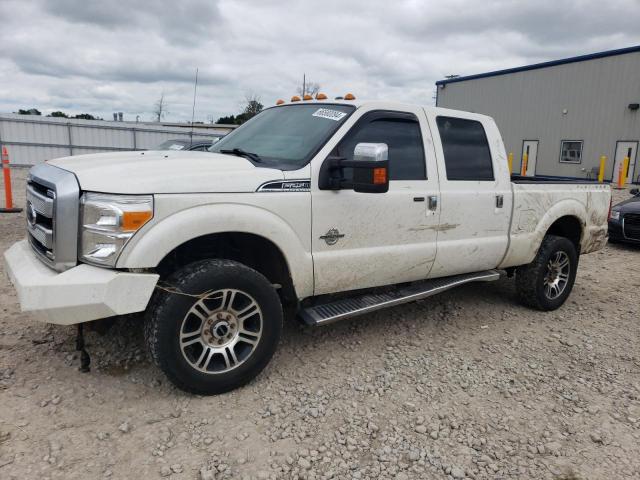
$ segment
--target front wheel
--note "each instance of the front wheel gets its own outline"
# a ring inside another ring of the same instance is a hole
[[[162,290],[156,294],[147,312],[145,334],[149,351],[154,362],[178,388],[193,393],[208,395],[223,393],[243,385],[259,374],[267,364],[276,350],[282,329],[283,314],[278,294],[272,284],[260,273],[237,262],[226,260],[204,260],[187,265],[170,276],[166,281],[170,291]]]
[[[533,262],[516,269],[516,288],[520,303],[544,311],[554,310],[560,307],[567,299],[574,285],[578,263],[578,256],[575,245],[566,238],[553,235],[546,235]]]

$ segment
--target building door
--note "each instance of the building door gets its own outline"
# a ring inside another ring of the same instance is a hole
[[[522,162],[524,162],[524,155],[527,154],[527,168],[525,174],[527,176],[535,176],[535,171],[536,167],[538,144],[538,140],[523,140]]]
[[[637,181],[637,178],[640,174],[640,169],[636,170],[636,158],[638,146],[638,141],[618,141],[616,147],[614,167],[612,180],[613,184],[618,182],[620,171],[624,164],[624,160],[627,156],[629,159],[629,165],[627,173],[627,183],[631,183],[633,181]]]

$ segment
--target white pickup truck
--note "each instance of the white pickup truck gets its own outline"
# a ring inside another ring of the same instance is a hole
[[[211,153],[160,151],[97,154],[56,159],[31,168],[27,188],[27,239],[12,246],[3,256],[23,309],[50,323],[79,325],[80,344],[83,322],[145,311],[145,332],[152,359],[176,386],[191,392],[213,394],[236,388],[256,376],[269,361],[277,347],[284,317],[296,316],[311,325],[320,325],[420,298],[469,282],[496,280],[503,273],[514,276],[520,301],[534,308],[551,311],[563,305],[574,284],[579,255],[601,249],[606,241],[611,192],[605,184],[510,177],[505,150],[494,120],[483,115],[400,103],[314,100],[292,102],[269,108],[215,144]]]

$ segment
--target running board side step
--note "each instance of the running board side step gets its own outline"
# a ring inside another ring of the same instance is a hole
[[[453,276],[422,281],[406,286],[396,287],[380,293],[361,294],[356,296],[327,302],[302,309],[299,314],[305,323],[312,326],[319,326],[329,324],[341,320],[377,310],[419,300],[467,283],[479,281],[494,281],[500,279],[500,274],[496,269],[487,271]]]

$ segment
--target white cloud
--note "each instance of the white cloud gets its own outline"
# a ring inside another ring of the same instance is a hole
[[[295,93],[304,72],[332,97],[350,91],[360,97],[410,100],[431,104],[435,81],[447,74],[470,74],[638,44],[640,39],[635,20],[640,17],[640,4],[635,0],[555,0],[525,1],[492,0],[406,1],[368,0],[309,2],[266,0],[103,1],[99,0],[1,0],[0,5],[0,46],[0,112],[35,107],[47,112],[60,109],[74,113],[88,112],[110,118],[113,111],[124,111],[126,117],[150,119],[153,105],[163,90],[168,104],[168,120],[190,119],[195,67],[200,69],[196,119],[201,120],[237,112],[246,93],[256,93],[268,105]]]

